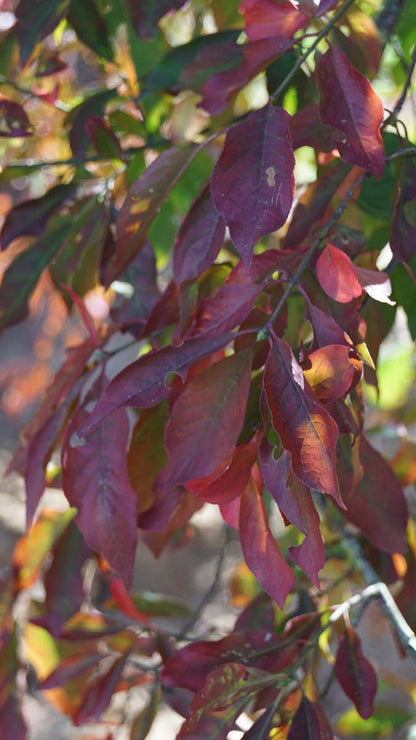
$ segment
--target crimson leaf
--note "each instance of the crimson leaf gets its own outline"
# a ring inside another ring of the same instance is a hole
[[[361,649],[361,642],[357,633],[350,625],[346,625],[345,631],[338,645],[335,664],[335,675],[347,696],[353,701],[360,715],[365,719],[370,718],[374,711],[374,699],[377,689],[377,677],[374,669],[370,662],[365,658]]]
[[[261,109],[251,113],[242,121],[231,128],[227,134],[223,151],[214,169],[211,184],[214,203],[229,229],[231,238],[245,261],[250,262],[255,244],[263,236],[277,229],[285,223],[292,204],[294,191],[294,179],[293,175],[294,159],[289,128],[289,116],[284,110],[269,103]]]

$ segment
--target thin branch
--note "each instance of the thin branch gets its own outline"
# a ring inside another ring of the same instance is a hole
[[[414,71],[416,64],[416,45],[415,47],[412,56],[410,65],[407,72],[407,76],[400,96],[395,105],[393,110],[388,117],[382,124],[381,128],[382,132],[387,126],[395,123],[400,112],[406,99],[409,89],[411,85]]]
[[[326,37],[329,32],[352,4],[356,0],[346,0],[339,9],[325,26],[318,34],[315,40],[311,45],[297,60],[286,77],[271,96],[271,100],[277,101],[280,95],[287,87],[303,64],[318,45],[322,39]]]
[[[196,608],[186,623],[181,631],[176,637],[177,640],[184,639],[198,621],[200,618],[203,611],[213,597],[218,588],[222,573],[228,541],[230,536],[228,528],[223,531],[225,531],[224,541],[217,563],[213,579],[207,591],[205,592]]]

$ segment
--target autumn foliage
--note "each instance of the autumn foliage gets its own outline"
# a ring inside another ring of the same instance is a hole
[[[414,406],[405,414],[407,395],[392,404],[385,402],[381,348],[397,316],[406,317],[411,337],[416,337],[416,161],[415,128],[405,111],[416,61],[413,0],[396,4],[359,0],[236,0],[142,2],[138,0],[7,0],[0,13],[0,127],[2,162],[0,189],[5,212],[1,235],[0,330],[11,336],[20,323],[31,319],[35,297],[47,290],[58,296],[64,312],[60,349],[70,325],[79,329],[24,428],[9,469],[25,479],[27,527],[1,580],[0,737],[27,738],[22,675],[29,665],[34,686],[77,725],[105,721],[113,694],[147,689],[145,709],[120,722],[132,740],[145,739],[162,700],[183,716],[180,740],[218,740],[238,729],[243,740],[324,740],[352,735],[371,720],[375,737],[385,729],[377,714],[377,675],[356,626],[370,598],[381,598],[403,659],[416,661],[415,561],[416,533],[403,487],[415,483]],[[205,505],[219,508],[229,537],[239,540],[250,586],[236,586],[242,606],[230,634],[198,635],[199,611],[185,620],[179,633],[163,625],[162,617],[185,617],[187,607],[161,597],[150,599],[132,589],[138,539],[156,555],[186,540],[190,518]],[[70,507],[64,512],[43,511],[40,504],[46,486],[61,488]],[[357,711],[339,723],[326,696],[333,685]],[[396,440],[389,460],[379,450],[384,426]],[[387,722],[403,724],[407,718],[386,709]],[[21,596],[29,590],[32,600],[22,620]],[[43,582],[44,597],[33,597],[31,588]],[[135,360],[126,362],[124,349],[135,350]]]

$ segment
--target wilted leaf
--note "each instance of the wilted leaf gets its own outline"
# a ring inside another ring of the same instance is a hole
[[[348,256],[341,250],[329,243],[328,243],[319,256],[316,265],[316,270],[319,282],[324,291],[334,300],[341,303],[348,303],[352,300],[361,296],[362,290],[354,265]]]
[[[366,720],[373,715],[374,708],[374,699],[377,689],[377,677],[374,669],[370,662],[365,658],[361,649],[361,642],[357,633],[350,625],[346,625],[344,633],[340,640],[337,651],[335,665],[335,675],[347,696],[353,701],[360,715]]]
[[[179,285],[189,280],[195,279],[210,266],[215,259],[223,243],[225,232],[224,222],[213,206],[211,193],[208,185],[192,205],[179,230],[173,249],[173,272],[175,281]]]
[[[246,32],[250,40],[256,40],[267,39],[273,36],[275,37],[290,38],[300,29],[304,27],[309,21],[309,17],[298,11],[294,5],[290,0],[283,0],[283,2],[275,2],[275,0],[244,0],[240,6],[240,11],[243,15],[245,20]]]
[[[35,4],[29,0],[20,0],[16,10],[16,14],[17,22],[15,28],[16,35],[19,43],[21,60],[24,66],[28,61],[37,43],[50,34],[66,14],[69,8],[70,0],[37,0]]]
[[[214,203],[229,229],[231,238],[245,261],[250,263],[254,246],[260,238],[283,225],[291,208],[294,191],[294,181],[293,174],[294,160],[289,129],[289,116],[284,110],[269,103],[262,109],[252,112],[242,121],[231,128],[227,134],[223,151],[214,169],[211,184]]]
[[[158,404],[162,399],[168,395],[169,389],[165,382],[167,376],[171,373],[176,373],[184,379],[191,365],[226,345],[232,340],[234,335],[230,334],[216,337],[211,335],[189,340],[179,347],[173,346],[166,347],[156,352],[152,352],[140,358],[126,367],[110,382],[94,409],[90,419],[77,431],[78,437],[89,433],[109,414],[116,409],[125,406],[150,407]]]
[[[191,479],[204,477],[212,474],[224,460],[234,452],[237,439],[243,424],[250,380],[252,351],[242,351],[210,366],[189,382],[174,405],[166,427],[165,439],[171,473],[175,482],[184,483]]]
[[[195,147],[191,146],[185,149],[173,147],[161,153],[131,187],[117,219],[117,250],[114,259],[108,267],[107,283],[115,279],[124,271],[140,250],[144,246],[149,228],[169,193],[195,156]]]
[[[279,607],[283,609],[287,597],[294,583],[294,578],[292,570],[285,560],[273,536],[268,523],[265,507],[261,496],[255,485],[249,484],[241,498],[239,531],[241,544],[245,561],[258,580],[263,589],[275,600]]]
[[[341,502],[335,468],[335,452],[338,435],[337,426],[326,410],[312,397],[304,378],[302,370],[296,361],[288,344],[276,336],[272,343],[264,374],[264,383],[268,405],[271,411],[273,426],[279,435],[283,446],[290,453],[295,474],[305,485],[331,495],[339,502]]]
[[[341,156],[346,161],[370,171],[378,178],[382,175],[385,163],[384,145],[380,132],[380,128],[384,115],[382,102],[365,77],[352,66],[345,55],[333,46],[323,55],[318,57],[316,66],[317,78],[320,94],[320,109],[323,122],[333,126],[344,133],[346,139],[337,146]]]
[[[62,486],[68,501],[78,508],[77,523],[87,543],[95,550],[102,554],[116,573],[120,575],[128,588],[131,584],[137,539],[137,497],[129,481],[127,471],[126,456],[129,433],[129,423],[126,411],[119,408],[95,430],[88,438],[85,445],[71,448],[69,443],[72,433],[82,424],[88,422],[89,414],[81,408],[74,416],[68,429],[67,440],[62,452]]]

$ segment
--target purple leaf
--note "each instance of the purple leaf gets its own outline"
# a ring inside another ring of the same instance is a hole
[[[277,229],[285,223],[292,204],[294,191],[294,179],[293,175],[294,159],[289,128],[289,115],[283,110],[270,103],[261,109],[250,113],[245,119],[231,128],[227,134],[223,151],[214,169],[211,184],[214,203],[229,229],[231,238],[245,261],[250,263],[254,246],[261,237]]]

